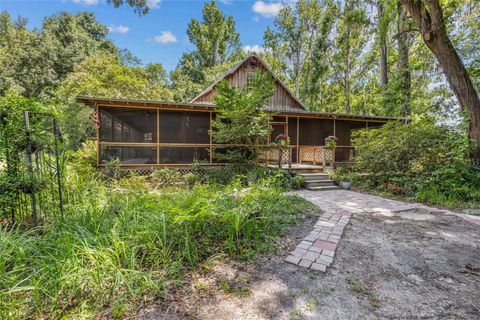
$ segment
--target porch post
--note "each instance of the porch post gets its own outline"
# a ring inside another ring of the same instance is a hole
[[[160,164],[160,145],[159,147],[160,141],[160,114],[159,116],[160,110],[157,108],[157,143],[157,164]]]
[[[296,149],[297,157],[297,163],[300,163],[301,162],[299,156],[300,155],[299,150],[299,143],[300,139],[299,132],[299,117],[297,117],[297,129],[296,127],[297,133],[297,151]]]
[[[210,112],[210,120],[209,125],[210,129],[209,136],[209,148],[210,152],[209,157],[209,163],[212,164],[213,160],[213,156],[212,139],[212,112]]]

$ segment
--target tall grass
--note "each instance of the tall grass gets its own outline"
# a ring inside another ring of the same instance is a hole
[[[125,308],[149,299],[162,298],[165,294],[165,288],[179,283],[185,271],[216,254],[223,253],[242,258],[249,257],[259,250],[267,248],[271,239],[279,234],[284,226],[295,221],[299,212],[305,210],[306,204],[300,198],[283,195],[268,179],[245,188],[238,180],[226,186],[210,185],[199,185],[189,189],[171,189],[153,191],[140,183],[129,181],[117,184],[103,183],[89,177],[75,176],[70,178],[67,194],[69,200],[65,218],[48,225],[27,231],[20,229],[0,229],[0,319],[60,318],[91,318],[106,310],[114,315],[121,315]]]

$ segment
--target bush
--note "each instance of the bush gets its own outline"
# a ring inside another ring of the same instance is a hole
[[[299,213],[306,209],[306,202],[299,197],[282,195],[282,188],[272,187],[278,183],[275,176],[247,185],[240,178],[227,185],[212,184],[196,185],[189,189],[165,188],[152,192],[148,184],[142,184],[134,177],[119,180],[113,185],[110,180],[84,180],[69,172],[66,191],[67,199],[65,219],[40,228],[34,228],[29,231],[0,229],[0,318],[95,318],[101,310],[109,309],[114,316],[125,313],[127,302],[131,304],[150,299],[161,298],[168,284],[177,283],[186,269],[194,267],[210,257],[220,254],[227,254],[240,258],[248,258],[258,251],[267,250],[273,238],[280,234],[285,225],[297,221]]]
[[[385,191],[429,202],[448,205],[478,206],[480,202],[480,173],[478,169],[468,165],[468,143],[465,135],[451,130],[447,127],[435,124],[431,119],[420,119],[408,124],[390,123],[381,128],[368,130],[359,132],[355,138],[355,142],[357,149],[357,164],[355,169],[354,178],[356,185],[365,188],[381,191]]]

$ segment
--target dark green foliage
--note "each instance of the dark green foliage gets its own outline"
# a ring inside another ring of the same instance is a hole
[[[305,186],[304,179],[299,176],[295,176],[283,170],[254,164],[245,164],[229,164],[224,166],[214,167],[205,167],[198,165],[194,165],[192,169],[198,179],[198,181],[203,183],[227,185],[237,180],[243,185],[247,186],[256,184],[266,179],[269,179],[272,185],[283,190],[299,189]]]
[[[447,127],[435,124],[431,119],[420,119],[406,125],[398,123],[390,123],[380,129],[376,129],[360,132],[355,139],[358,152],[356,171],[354,178],[355,185],[381,191],[387,191],[435,203],[451,205],[480,205],[480,170],[469,165],[467,157],[468,153],[468,143],[464,134],[453,131]]]
[[[0,53],[2,57],[0,65],[0,94],[4,94],[9,89],[17,90],[26,96],[37,96],[52,92],[68,74],[73,71],[74,67],[88,57],[103,53],[116,55],[119,51],[107,37],[108,27],[98,23],[92,13],[84,12],[73,15],[69,13],[62,13],[46,18],[43,23],[42,28],[34,32],[27,31],[25,22],[21,23],[12,21],[8,13],[0,13]]]
[[[18,192],[30,193],[35,188],[42,185],[42,182],[31,178],[26,175],[26,167],[24,155],[26,144],[26,140],[24,116],[24,111],[42,111],[41,106],[33,100],[15,95],[10,94],[0,98],[0,220],[11,213],[16,204],[15,200]],[[32,137],[33,142],[37,141],[38,148],[41,138],[34,135]],[[33,127],[32,132],[40,131]],[[30,125],[35,126],[34,121]]]
[[[261,109],[273,94],[275,89],[275,85],[271,75],[265,72],[257,71],[254,82],[251,86],[246,86],[238,88],[232,87],[225,80],[219,83],[216,88],[216,95],[214,99],[217,111],[216,117],[212,122],[212,134],[214,143],[232,145],[224,152],[215,152],[214,156],[221,160],[225,160],[230,163],[246,163],[256,161],[259,151],[258,145],[265,144],[271,131],[271,127],[270,123],[271,115]]]

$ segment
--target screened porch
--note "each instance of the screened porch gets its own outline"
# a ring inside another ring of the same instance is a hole
[[[99,146],[98,163],[100,165],[117,158],[122,166],[182,166],[198,162],[212,165],[222,163],[215,156],[215,151],[227,146],[214,143],[209,133],[211,129],[211,121],[215,115],[214,111],[202,110],[176,110],[157,108],[117,106],[96,106],[100,117],[100,126],[98,132],[98,142]],[[288,163],[318,166],[323,166],[329,161],[340,163],[353,163],[355,159],[355,150],[352,146],[351,135],[354,130],[381,125],[385,122],[375,122],[362,120],[328,119],[310,115],[275,115],[271,123],[272,127],[269,143],[273,141],[279,134],[286,133],[290,139],[289,151],[282,154],[282,163]],[[278,150],[266,149],[260,157],[264,162],[278,163],[279,157]],[[331,135],[338,137],[337,146],[334,151],[325,148],[325,138]]]

